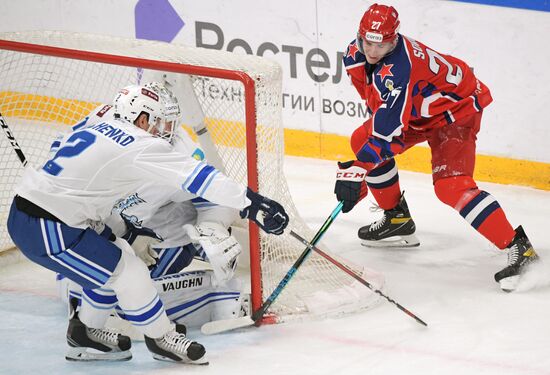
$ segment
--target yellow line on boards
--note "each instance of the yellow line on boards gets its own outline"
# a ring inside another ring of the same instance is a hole
[[[0,91],[0,112],[6,117],[10,117],[73,125],[100,104],[76,100],[7,91]],[[485,155],[476,155],[475,180],[498,183],[529,186],[544,190],[550,190],[550,163],[532,161]],[[290,129],[284,129],[285,145],[285,154],[289,155],[342,161],[354,159],[349,143],[349,137],[332,134],[326,134],[309,131]],[[228,128],[231,134],[244,134],[244,124],[236,121],[228,121],[213,119],[206,119],[212,138],[216,141],[231,147],[245,147],[245,137],[227,137]],[[399,169],[425,173],[431,173],[430,152],[427,147],[417,146],[396,157]]]
[[[504,184],[521,185],[529,186],[544,190],[550,190],[550,163],[522,160],[486,155],[476,155],[476,168],[474,178],[479,181],[492,182]],[[343,161],[354,159],[349,143],[349,137],[331,134],[323,134],[309,131],[290,129],[285,129],[285,154],[289,155]],[[431,156],[430,151],[427,147],[417,146],[409,150],[404,154],[396,157],[399,169],[431,174]]]

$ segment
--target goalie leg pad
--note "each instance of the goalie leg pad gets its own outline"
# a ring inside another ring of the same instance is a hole
[[[155,285],[164,304],[168,315],[171,321],[191,327],[198,327],[212,320],[231,318],[241,316],[247,309],[247,295],[240,292],[241,288],[240,282],[234,278],[222,286],[214,287],[212,282],[215,276],[209,266],[208,268],[197,268],[193,271],[163,276],[154,280]],[[244,309],[241,314],[241,307]]]

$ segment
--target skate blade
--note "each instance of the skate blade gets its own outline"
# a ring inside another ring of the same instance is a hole
[[[517,287],[519,283],[520,279],[520,275],[515,275],[513,276],[507,277],[500,280],[499,283],[500,286],[503,291],[509,293],[514,291]]]
[[[84,362],[91,361],[127,361],[132,359],[132,355],[130,351],[110,352],[104,352],[93,350],[95,349],[80,347],[71,347],[68,351],[65,357],[67,361],[80,361]]]
[[[197,365],[208,365],[209,361],[207,360],[206,355],[199,359],[194,361],[187,358],[183,358],[179,361],[175,361],[174,359],[157,354],[153,354],[153,358],[156,360],[169,362],[176,363],[186,364]]]
[[[400,248],[417,247],[421,244],[418,239],[415,235],[410,235],[406,236],[398,236],[390,237],[386,239],[376,241],[362,240],[361,244],[364,246],[374,248]]]

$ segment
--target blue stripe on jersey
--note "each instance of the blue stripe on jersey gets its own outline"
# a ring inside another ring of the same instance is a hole
[[[481,225],[493,212],[497,210],[500,206],[497,201],[493,201],[493,202],[483,209],[470,224],[476,229],[478,229]]]
[[[193,180],[188,186],[188,190],[192,193],[196,194],[204,183],[208,176],[215,171],[215,168],[209,165],[205,165],[204,168],[201,169]]]
[[[89,117],[86,117],[80,122],[72,127],[72,130],[75,131],[79,130],[81,128],[85,125],[86,125],[87,121],[88,121]]]
[[[205,164],[205,163],[200,162],[195,168],[191,174],[190,174],[182,185],[182,189],[184,189],[185,190],[187,185],[192,181],[199,172],[201,169]]]
[[[204,183],[202,188],[200,189],[198,194],[201,195],[203,195],[206,191],[212,182],[215,177],[219,172],[218,170],[215,170],[215,172],[211,173],[208,178],[206,182]]]
[[[52,142],[52,143],[50,147],[50,151],[53,152],[53,151],[58,149],[61,144],[61,142],[59,141],[56,141]]]
[[[443,111],[443,115],[447,123],[448,124],[452,124],[453,122],[451,116],[449,115],[449,111],[445,111],[444,113]]]
[[[480,191],[480,193],[464,206],[459,212],[462,217],[466,218],[467,215],[484,199],[489,195],[488,193],[484,191]]]
[[[201,197],[196,197],[191,200],[195,208],[203,208],[208,207],[217,206],[217,204],[211,202]]]
[[[436,89],[436,87],[434,84],[430,83],[429,83],[424,87],[422,88],[421,92],[421,96],[425,98],[429,97],[433,94]]]
[[[482,108],[479,103],[478,100],[478,99],[477,95],[473,95],[474,103],[474,105],[478,112],[482,110]]]
[[[442,91],[442,95],[450,97],[455,100],[458,101],[464,100],[463,99],[463,98],[455,93],[453,92],[447,92],[443,93]]]
[[[217,206],[216,204],[210,202],[206,202],[206,203],[195,204],[194,207],[197,208],[205,208]]]

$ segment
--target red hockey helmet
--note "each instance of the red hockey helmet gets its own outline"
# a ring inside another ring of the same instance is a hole
[[[367,11],[364,14],[360,22],[358,37],[367,41],[375,43],[380,43],[393,41],[397,35],[400,22],[398,18],[398,13],[395,8],[391,6],[381,5],[375,3],[369,7]]]

